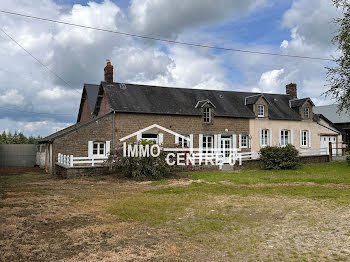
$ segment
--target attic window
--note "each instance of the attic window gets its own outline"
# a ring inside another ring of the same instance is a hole
[[[264,117],[264,105],[258,105],[258,111],[257,109],[258,115],[258,117]]]
[[[204,116],[203,121],[205,123],[210,123],[211,121],[211,108],[207,107],[205,107],[203,111],[203,118]]]
[[[311,108],[307,107],[305,108],[304,109],[304,117],[308,119],[310,118],[310,109]]]
[[[126,89],[126,85],[124,83],[120,83],[119,85],[121,90],[122,88],[123,90]]]

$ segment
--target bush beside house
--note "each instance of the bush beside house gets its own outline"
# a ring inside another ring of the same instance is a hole
[[[160,155],[156,157],[151,156],[147,157],[127,157],[123,156],[123,147],[121,146],[114,150],[113,154],[110,154],[109,161],[114,171],[120,173],[126,177],[130,178],[139,179],[151,179],[156,180],[173,175],[173,168],[166,163],[166,154],[164,151],[160,151]],[[149,146],[153,145],[153,142],[142,140],[138,142],[133,142],[132,145],[136,145]]]
[[[289,144],[288,146],[282,147],[272,146],[274,147],[268,146],[260,150],[260,156],[262,167],[262,168],[267,169],[294,169],[298,166],[300,165],[299,152],[294,146]]]

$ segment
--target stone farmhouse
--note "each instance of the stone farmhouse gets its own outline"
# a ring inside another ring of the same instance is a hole
[[[320,154],[319,149],[329,145],[321,142],[325,136],[336,143],[341,142],[341,135],[335,126],[322,115],[313,113],[314,105],[310,98],[297,98],[297,84],[287,84],[285,94],[277,94],[179,88],[121,83],[113,82],[113,66],[108,61],[104,71],[105,79],[99,85],[89,84],[84,85],[76,124],[43,138],[40,142],[41,152],[45,153],[45,167],[48,172],[54,172],[60,154],[83,158],[106,157],[115,147],[119,146],[121,138],[152,125],[156,124],[190,138],[188,141],[156,129],[141,134],[136,139],[151,139],[160,144],[179,144],[184,147],[191,147],[200,148],[204,153],[209,152],[214,148],[221,148],[225,150],[233,148],[239,148],[244,152],[258,152],[263,146],[293,144],[297,149],[309,151],[313,154]]]

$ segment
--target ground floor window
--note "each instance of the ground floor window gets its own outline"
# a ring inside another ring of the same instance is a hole
[[[301,146],[308,146],[309,142],[308,144],[308,140],[309,134],[307,130],[302,130],[301,133]]]
[[[212,153],[213,147],[213,136],[203,136],[203,142],[202,146],[203,150],[203,153]]]
[[[241,138],[241,148],[248,148],[248,145],[249,141],[248,143],[249,139],[249,136],[247,135],[242,135]]]
[[[281,130],[280,135],[280,144],[281,146],[285,146],[289,144],[290,142],[290,130]]]
[[[142,139],[144,140],[151,141],[155,141],[153,142],[158,143],[158,134],[142,134]]]
[[[185,139],[183,139],[183,138],[179,136],[178,138],[179,140],[178,139],[178,144],[183,147],[189,147],[189,140]],[[184,137],[190,139],[190,136],[188,135],[183,135]]]
[[[103,156],[106,154],[106,149],[105,142],[94,142],[93,145],[93,155],[98,156],[104,155]]]
[[[269,129],[263,129],[261,130],[260,139],[260,145],[263,146],[267,146],[269,143]]]

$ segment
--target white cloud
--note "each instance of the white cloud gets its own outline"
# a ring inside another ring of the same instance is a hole
[[[280,47],[286,49],[284,48],[288,48],[289,44],[290,43],[286,40],[283,40],[280,46]]]
[[[20,105],[23,103],[24,99],[24,97],[17,91],[19,90],[12,90],[14,89],[6,91],[3,95],[0,95],[0,103],[3,105]]]
[[[139,32],[152,36],[173,37],[184,30],[209,23],[213,23],[227,19],[231,19],[241,17],[248,14],[260,6],[266,4],[266,0],[238,0],[234,1],[230,0],[218,0],[214,1],[210,0],[199,0],[183,1],[179,2],[171,0],[166,0],[162,1],[156,0],[131,0],[130,11],[134,29]]]

